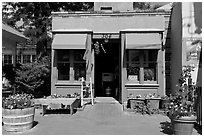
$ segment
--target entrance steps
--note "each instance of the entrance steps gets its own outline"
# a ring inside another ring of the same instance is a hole
[[[119,102],[115,99],[112,97],[96,97],[95,99],[95,103],[101,103],[102,104],[104,103],[107,104],[105,103],[110,104],[119,104]]]

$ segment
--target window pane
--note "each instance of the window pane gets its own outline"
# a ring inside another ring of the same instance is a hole
[[[58,71],[58,80],[69,80],[69,72],[70,64],[68,63],[58,63],[58,67],[57,65]]]
[[[4,64],[12,64],[12,55],[4,55]]]
[[[69,61],[70,59],[69,50],[60,50],[56,51],[59,53],[57,53],[58,57],[58,61]]]
[[[84,63],[75,63],[74,66],[74,80],[80,80],[78,79],[82,77],[86,78],[86,64]]]
[[[31,55],[23,55],[23,63],[30,63],[31,61]]]
[[[21,55],[17,55],[16,57],[17,63],[21,63]]]
[[[144,81],[156,81],[156,63],[149,63],[149,67],[145,67],[144,70]]]
[[[157,59],[158,50],[148,50],[149,54],[148,52],[149,61],[156,61]]]
[[[36,62],[35,61],[36,56],[34,55],[32,55],[32,62]]]
[[[136,65],[131,64],[127,64],[127,72],[128,80],[131,81],[139,81],[140,75],[139,77],[140,68]]]
[[[74,61],[84,61],[83,58],[85,51],[86,50],[75,50],[74,53]]]
[[[139,62],[139,50],[129,50],[129,61],[134,62]]]
[[[58,76],[58,80],[70,80],[70,61],[69,63],[70,59],[70,54],[69,50],[57,50],[57,60],[58,64],[57,62]]]

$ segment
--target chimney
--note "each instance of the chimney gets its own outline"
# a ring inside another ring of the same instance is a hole
[[[119,11],[133,11],[133,2],[94,2],[94,11],[108,12]]]

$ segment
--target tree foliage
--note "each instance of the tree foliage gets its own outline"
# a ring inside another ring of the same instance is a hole
[[[43,57],[40,59],[38,59],[38,61],[21,65],[19,69],[16,70],[15,85],[17,89],[17,92],[30,93],[35,95],[38,94],[48,95],[50,94],[51,72],[50,58],[48,57]]]
[[[136,10],[147,10],[151,8],[150,3],[148,2],[134,2],[133,4],[133,8]]]
[[[50,32],[52,28],[51,24],[51,12],[62,11],[86,11],[91,10],[93,6],[93,1],[92,3],[88,2],[8,2],[3,6],[2,11],[4,11],[7,7],[7,5],[11,5],[9,6],[12,7],[12,12],[8,13],[6,12],[2,12],[3,21],[12,26],[23,32],[26,36],[30,38],[32,43],[37,44],[37,54],[43,54],[47,52],[47,48],[51,42],[51,37],[50,37],[48,32]],[[18,25],[19,22],[20,25]]]

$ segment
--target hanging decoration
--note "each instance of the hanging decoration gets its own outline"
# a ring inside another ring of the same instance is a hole
[[[103,34],[102,38],[103,40],[100,44],[97,40],[94,44],[95,53],[98,54],[96,55],[100,54],[100,47],[102,49],[103,53],[106,53],[105,49],[103,45],[109,42],[110,37],[111,39],[111,34]]]
[[[94,45],[95,53],[98,55],[100,52],[100,46],[98,41],[96,41],[96,43]]]

